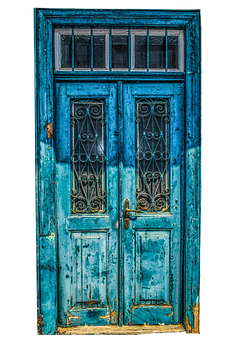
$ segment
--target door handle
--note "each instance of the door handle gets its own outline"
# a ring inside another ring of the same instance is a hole
[[[129,209],[130,205],[130,203],[128,199],[126,199],[124,203],[124,226],[127,231],[129,227],[129,224],[130,212],[142,212],[139,210]]]

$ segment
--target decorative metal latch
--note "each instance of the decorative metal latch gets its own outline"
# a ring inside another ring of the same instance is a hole
[[[124,205],[124,214],[125,212],[124,219],[124,226],[126,230],[129,228],[129,224],[130,212],[140,212],[142,211],[138,210],[129,209],[130,203],[128,199],[126,199]]]

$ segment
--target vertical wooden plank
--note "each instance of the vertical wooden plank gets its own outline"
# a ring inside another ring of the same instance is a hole
[[[67,219],[71,211],[71,203],[70,199],[71,191],[71,181],[70,150],[70,100],[67,96],[67,84],[56,84],[56,90],[57,106],[56,113],[55,136],[55,152],[57,161],[56,168],[56,196],[57,214],[58,236],[58,261],[59,265],[58,276],[58,320],[59,324],[67,325],[67,312],[73,305],[75,297],[74,282],[73,280],[71,281],[73,261],[76,254],[73,249],[74,236],[70,234],[67,228]]]
[[[107,129],[106,147],[107,163],[107,184],[108,188],[107,195],[107,204],[108,210],[107,212],[110,217],[111,223],[111,227],[110,234],[108,234],[108,276],[109,306],[111,313],[111,324],[117,324],[118,320],[117,318],[118,308],[118,228],[119,224],[118,201],[118,128],[117,105],[117,84],[110,84],[110,94],[106,101],[107,109]]]
[[[38,316],[41,315],[41,300],[40,293],[41,295],[40,288],[40,260],[39,239],[39,227],[40,229],[39,220],[39,156],[39,152],[38,129],[38,116],[39,112],[38,107],[38,80],[37,63],[38,57],[37,30],[38,22],[37,15],[37,11],[38,10],[34,9],[34,48],[35,66],[34,64],[35,70],[35,125],[35,174],[36,196],[36,240],[37,270],[37,312]]]
[[[201,183],[200,172],[200,147],[201,141],[200,130],[201,124],[200,87],[200,13],[196,13],[194,17],[186,27],[186,92],[186,188],[185,233],[185,315],[184,320],[187,333],[199,333],[199,313],[200,305],[199,296],[200,274],[200,201],[200,187]]]
[[[37,86],[38,94],[36,98],[37,104],[37,145],[36,143],[38,158],[38,184],[37,188],[38,202],[38,213],[37,218],[39,226],[38,246],[40,259],[39,260],[39,285],[40,313],[43,320],[43,327],[39,330],[45,334],[55,334],[57,317],[56,304],[56,253],[55,230],[55,218],[54,179],[55,161],[53,145],[53,62],[52,57],[53,35],[52,25],[49,21],[45,19],[43,14],[40,10],[36,10],[37,24],[36,38],[38,42],[36,54],[37,72]]]
[[[124,132],[123,155],[123,167],[122,178],[123,182],[122,187],[123,192],[122,195],[122,205],[124,208],[124,202],[126,198],[130,200],[130,206],[133,210],[135,206],[135,138],[135,99],[132,95],[132,84],[123,84],[123,98],[124,102],[123,119],[123,124],[125,128]],[[123,262],[124,270],[124,301],[123,305],[124,315],[124,324],[131,323],[131,309],[133,305],[133,300],[135,297],[134,290],[135,284],[134,280],[135,274],[135,269],[134,265],[135,261],[135,253],[134,244],[135,232],[132,226],[131,220],[128,230],[125,229],[123,224],[122,231],[123,229],[124,258]]]
[[[173,228],[171,232],[170,247],[170,254],[171,270],[170,283],[171,287],[170,291],[172,304],[174,308],[174,314],[173,318],[175,323],[181,322],[182,297],[181,294],[181,282],[180,278],[182,274],[180,262],[181,256],[181,231],[183,228],[183,224],[181,218],[181,212],[183,209],[183,203],[181,200],[182,190],[183,188],[181,184],[183,179],[182,177],[182,173],[184,166],[184,117],[185,113],[184,102],[184,84],[174,83],[174,94],[170,101],[170,146],[170,196],[171,194],[170,208],[173,215]]]
[[[118,245],[119,253],[119,301],[118,324],[123,326],[123,302],[124,296],[123,292],[124,286],[124,282],[123,259],[123,203],[122,190],[123,180],[122,176],[123,170],[123,156],[124,158],[123,149],[124,128],[123,123],[123,83],[120,81],[118,81],[118,115],[119,137],[118,139],[119,143],[118,151],[119,149],[118,162],[119,160],[118,168],[119,188],[118,186],[119,208],[119,247]],[[130,47],[130,29],[129,31],[128,36],[129,42],[129,49]],[[130,49],[129,51],[129,68],[130,66]]]
[[[43,318],[43,323],[42,330],[44,334],[55,334],[57,325],[57,311],[56,288],[56,275],[55,246],[55,235],[48,236],[40,236],[40,270],[41,302],[41,314]]]

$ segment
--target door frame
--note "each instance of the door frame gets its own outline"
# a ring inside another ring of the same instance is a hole
[[[200,225],[201,213],[200,209],[201,193],[201,171],[200,167],[201,157],[201,35],[200,10],[135,10],[61,9],[34,9],[35,39],[34,43],[35,53],[35,106],[36,180],[37,276],[38,310],[38,331],[42,334],[56,334],[57,324],[57,228],[56,220],[55,173],[56,160],[54,150],[53,132],[55,105],[55,83],[61,81],[78,82],[89,81],[118,82],[118,89],[119,99],[122,95],[122,85],[124,81],[185,82],[185,164],[183,214],[183,250],[182,257],[183,271],[182,275],[183,297],[183,323],[187,333],[199,333],[200,289]],[[140,27],[185,29],[185,72],[135,72],[98,72],[73,72],[73,76],[67,71],[54,71],[54,28],[63,27],[74,27],[77,26],[89,27]]]

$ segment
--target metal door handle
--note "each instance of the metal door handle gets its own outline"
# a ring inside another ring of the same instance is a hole
[[[124,203],[124,214],[125,212],[124,219],[124,226],[126,230],[129,228],[129,224],[130,212],[142,212],[139,210],[129,209],[130,203],[128,199],[126,199]]]

